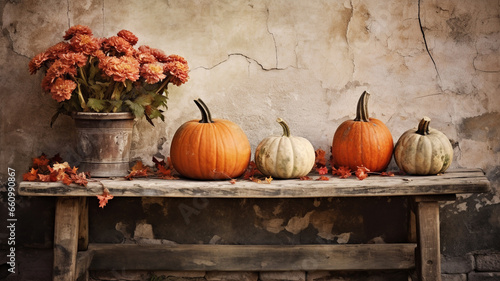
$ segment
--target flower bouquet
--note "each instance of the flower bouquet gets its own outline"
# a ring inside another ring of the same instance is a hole
[[[147,46],[134,47],[139,39],[131,32],[123,29],[115,36],[107,38],[95,38],[88,26],[77,25],[68,29],[63,37],[65,40],[36,55],[29,63],[29,70],[32,75],[42,68],[47,68],[42,83],[43,90],[50,94],[59,104],[58,110],[52,118],[51,126],[60,113],[70,115],[75,112],[131,112],[137,118],[145,117],[152,124],[152,119],[159,118],[164,120],[163,111],[159,108],[167,106],[167,88],[169,83],[179,86],[187,81],[189,69],[187,62],[184,58],[177,55],[166,55],[163,51]]]

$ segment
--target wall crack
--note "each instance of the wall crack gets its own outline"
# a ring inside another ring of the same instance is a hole
[[[67,5],[67,12],[68,28],[72,27],[71,26],[71,22],[70,15],[71,10],[70,7],[70,1],[68,0],[66,1]]]
[[[276,59],[275,67],[278,68],[278,51],[276,41],[274,34],[270,31],[269,26],[269,17],[270,13],[269,12],[269,8],[267,8],[266,11],[267,12],[266,25],[268,33],[272,36],[273,41],[275,49],[275,61]]]
[[[440,75],[435,61],[428,47],[424,29],[422,25],[421,16],[421,0],[418,0],[418,19],[419,25],[422,35],[425,47],[426,50],[433,64],[439,80],[441,81]]]
[[[102,19],[103,17],[102,22],[102,34],[106,34],[104,33],[105,31],[105,0],[103,0],[102,3]]]
[[[244,57],[247,61],[257,63],[255,64],[259,65],[262,70],[267,71],[281,70],[285,70],[289,68],[293,68],[295,67],[291,66],[284,68],[272,67],[274,68],[265,68],[260,62],[253,58],[242,53],[231,53],[227,55],[227,59],[221,61],[213,65],[208,67],[204,66],[199,66],[195,68],[191,69],[193,70],[200,69],[211,70],[228,61],[231,57],[235,56]]]
[[[356,67],[355,60],[350,51],[351,46],[350,45],[349,37],[350,29],[351,22],[354,16],[354,7],[352,1],[353,0],[350,0],[350,4],[351,10],[350,16],[349,16],[346,28],[345,37],[346,42],[347,46],[347,50],[349,54],[351,54],[350,58],[352,63],[352,80],[354,80],[354,76]]]

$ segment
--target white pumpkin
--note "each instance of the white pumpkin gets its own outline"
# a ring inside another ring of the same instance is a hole
[[[445,172],[451,164],[453,157],[453,148],[447,136],[441,132],[435,129],[429,127],[430,118],[424,117],[420,122],[417,128],[406,131],[399,139],[395,147],[394,154],[395,161],[400,169],[407,174],[422,175],[433,175]]]
[[[276,120],[283,127],[283,136],[273,136],[263,139],[257,147],[255,154],[255,162],[258,169],[264,175],[282,179],[297,178],[307,175],[313,167],[315,162],[315,152],[313,146],[306,138],[291,136],[288,125],[280,117]]]

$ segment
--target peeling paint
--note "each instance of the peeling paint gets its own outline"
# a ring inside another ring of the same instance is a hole
[[[477,211],[478,211],[482,208],[492,205],[500,204],[500,197],[498,194],[494,194],[491,199],[484,197],[477,199],[477,202],[475,206],[476,210]]]
[[[158,197],[141,197],[141,202],[145,212],[148,213],[153,206],[156,205],[161,208],[163,216],[167,216],[168,214],[168,204],[166,203],[164,198]]]
[[[456,204],[456,207],[457,211],[455,211],[455,215],[456,214],[460,212],[464,212],[467,211],[467,202],[461,202],[463,203]]]
[[[134,232],[134,239],[138,239],[142,238],[149,239],[154,239],[153,228],[151,224],[143,223],[145,222],[141,222],[137,224]]]
[[[337,241],[337,243],[342,244],[347,244],[349,241],[351,234],[352,233],[341,233],[343,234],[336,235]]]
[[[315,212],[313,216],[312,216],[310,220],[312,225],[318,232],[318,236],[324,239],[328,240],[332,240],[336,237],[332,233],[333,225],[334,227],[333,220],[334,216],[335,216],[332,212],[328,211],[324,211],[320,212]]]
[[[121,232],[126,239],[130,239],[131,238],[131,234],[127,231],[127,228],[128,226],[122,222],[118,222],[117,224],[116,222],[115,229],[120,232]]]
[[[284,219],[276,218],[275,219],[263,220],[262,223],[263,228],[268,231],[272,233],[278,233],[285,229],[283,225],[284,221]]]
[[[294,234],[297,234],[308,227],[310,222],[310,216],[315,212],[313,211],[309,211],[304,217],[300,217],[296,216],[292,218],[288,221],[288,223],[285,228],[288,232],[290,232]]]

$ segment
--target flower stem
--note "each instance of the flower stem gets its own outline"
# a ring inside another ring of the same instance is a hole
[[[170,82],[170,77],[172,76],[168,76],[162,83],[155,93],[156,94],[158,94],[162,89],[163,91],[163,89],[168,87],[168,83]]]
[[[81,92],[80,84],[77,81],[77,88],[78,98],[80,102],[80,105],[84,111],[87,111],[88,109],[86,105],[85,99],[84,98]]]
[[[116,86],[116,81],[112,80],[110,83],[110,84],[107,89],[104,95],[104,99],[110,100]]]

